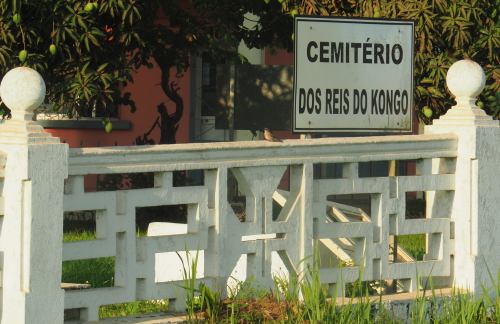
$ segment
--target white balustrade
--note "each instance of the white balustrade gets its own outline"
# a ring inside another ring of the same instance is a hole
[[[99,305],[133,301],[139,296],[147,300],[165,298],[177,301],[182,309],[183,296],[180,281],[156,282],[163,275],[154,271],[167,271],[164,266],[154,266],[159,253],[201,250],[204,260],[199,265],[204,276],[200,280],[213,287],[224,288],[234,271],[255,279],[255,284],[270,286],[274,275],[271,270],[273,261],[286,265],[286,272],[299,274],[305,270],[302,260],[313,255],[315,241],[347,238],[357,241],[354,266],[321,268],[321,281],[334,285],[354,282],[362,272],[363,280],[401,279],[414,289],[416,276],[450,276],[450,257],[453,245],[450,236],[450,209],[442,211],[442,206],[429,206],[430,212],[426,219],[405,220],[406,192],[423,191],[444,193],[443,198],[452,199],[455,180],[453,170],[457,144],[456,136],[442,135],[394,136],[344,139],[288,140],[283,143],[249,142],[190,144],[146,147],[94,148],[71,149],[65,211],[82,211],[91,207],[98,210],[97,228],[98,240],[64,244],[64,260],[104,257],[115,257],[116,287],[66,292],[66,308],[88,308],[88,319],[96,319]],[[169,234],[136,238],[136,208],[141,207],[188,204],[188,221],[183,234]],[[88,174],[155,172],[155,188],[97,192],[84,192],[83,175]],[[369,194],[371,199],[370,221],[342,224],[329,222],[327,215],[328,195]],[[389,235],[420,234],[429,235],[429,260],[411,263],[389,263]],[[358,162],[386,160],[418,160],[420,174],[413,176],[358,178]],[[240,222],[227,201],[227,179],[229,171],[236,176],[240,191],[246,195],[246,221]],[[173,171],[203,169],[205,182],[202,186],[173,187]],[[347,171],[341,179],[313,179],[313,164],[340,162]],[[272,220],[272,201],[281,179],[288,169],[290,176],[290,191],[286,192],[281,213]],[[170,273],[177,273],[182,269],[171,266]],[[246,262],[238,262],[242,256],[246,256]],[[442,168],[430,168],[433,163]]]
[[[62,323],[62,294],[54,278],[60,279],[61,262],[109,257],[114,258],[114,287],[71,290],[64,292],[64,309],[80,309],[82,320],[98,320],[99,306],[138,300],[169,299],[171,308],[181,311],[185,306],[185,293],[182,284],[180,256],[184,262],[199,251],[197,281],[224,292],[234,276],[240,279],[252,277],[256,285],[269,288],[275,276],[303,275],[318,256],[321,281],[339,294],[344,293],[346,285],[358,279],[369,281],[397,279],[405,291],[416,290],[420,278],[434,277],[436,283],[446,286],[456,285],[481,293],[480,282],[489,287],[484,258],[494,273],[499,265],[498,247],[499,218],[494,215],[500,208],[500,187],[496,177],[500,152],[496,144],[500,138],[499,124],[474,107],[474,98],[482,89],[481,72],[470,62],[460,61],[450,68],[448,80],[451,90],[457,97],[457,105],[422,135],[288,140],[281,143],[260,141],[243,142],[71,149],[66,157],[66,147],[51,139],[27,118],[32,105],[26,102],[18,109],[13,120],[0,126],[0,149],[7,157],[4,188],[5,206],[2,235],[7,224],[10,232],[0,238],[0,250],[4,255],[3,295],[17,296],[13,299],[3,298],[2,323],[35,323],[34,318],[42,311],[35,306],[52,307],[54,314],[44,314],[47,323]],[[85,191],[84,178],[88,175],[107,175],[132,173],[154,173],[154,183],[151,187]],[[62,243],[62,212],[95,211],[96,240]],[[168,217],[151,224],[144,235],[137,235],[136,220],[138,209],[155,206],[182,206],[186,214],[186,224],[172,224]],[[415,160],[417,171],[413,176],[396,175],[360,178],[360,164],[367,161]],[[395,251],[399,258],[411,262],[391,262],[390,237],[423,233],[426,238],[426,253],[422,261],[414,261],[403,249]],[[407,217],[407,195],[423,191],[426,200],[425,218],[414,219]],[[175,171],[195,171],[203,175],[200,184],[178,186],[174,183]],[[228,199],[230,176],[235,178],[244,200],[236,213]],[[368,207],[363,209],[345,205],[334,198],[345,195],[362,195],[369,197]],[[314,169],[333,162],[342,168],[341,176],[334,178],[314,177]],[[51,300],[37,300],[41,274],[48,265],[55,269],[43,286]],[[455,80],[464,73],[472,78],[465,87]],[[52,246],[48,248],[38,231],[42,231]],[[40,220],[31,222],[31,229],[23,220],[27,217]],[[26,151],[25,146],[34,151],[30,156],[16,153]],[[288,180],[288,190],[283,190],[282,179]],[[62,183],[67,171],[68,176],[63,193]],[[31,263],[26,272],[26,255]]]

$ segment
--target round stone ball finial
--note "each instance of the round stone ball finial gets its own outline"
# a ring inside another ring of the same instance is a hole
[[[479,64],[469,59],[466,59],[455,62],[448,70],[446,78],[447,86],[450,91],[457,99],[457,105],[461,102],[475,102],[475,98],[480,94],[484,87],[486,79],[484,71]]]
[[[46,92],[46,88],[45,83],[41,75],[36,71],[28,67],[18,67],[11,70],[5,74],[0,84],[0,96],[4,104],[11,110],[12,118],[14,120],[31,120],[32,115],[34,110],[42,104],[44,100]]]

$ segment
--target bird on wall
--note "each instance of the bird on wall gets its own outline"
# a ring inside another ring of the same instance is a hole
[[[264,128],[264,138],[266,141],[275,142],[282,142],[282,140],[275,137],[272,133],[268,128]]]

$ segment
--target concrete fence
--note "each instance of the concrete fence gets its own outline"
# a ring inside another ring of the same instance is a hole
[[[498,179],[500,163],[500,126],[475,105],[475,98],[484,86],[484,72],[475,62],[465,60],[455,63],[448,72],[447,85],[458,103],[421,135],[405,136],[287,140],[281,143],[263,141],[123,147],[69,149],[32,122],[31,113],[44,99],[45,87],[42,78],[29,68],[16,68],[5,75],[0,86],[1,99],[12,111],[12,118],[0,124],[0,275],[1,323],[63,323],[64,309],[79,309],[81,320],[97,320],[99,306],[138,300],[169,299],[172,309],[184,309],[185,293],[179,286],[181,262],[179,256],[186,259],[185,251],[199,251],[198,281],[223,291],[232,280],[253,277],[255,284],[270,286],[274,275],[302,275],[314,256],[320,257],[320,280],[341,295],[346,285],[360,277],[365,281],[397,279],[402,290],[411,291],[418,288],[418,278],[434,277],[436,284],[463,288],[482,294],[481,284],[493,288],[487,270],[496,273],[500,265],[500,183]],[[61,286],[61,266],[63,261],[114,257],[114,287],[62,291]],[[154,185],[139,189],[86,191],[83,184],[85,175],[103,175],[154,172]],[[95,212],[96,240],[63,243],[63,213]],[[136,216],[138,208],[174,205],[184,208],[187,221],[183,224],[160,222],[150,224],[146,235],[137,235]],[[417,174],[410,176],[359,177],[359,165],[365,161],[415,161]],[[426,253],[422,261],[415,261],[401,249],[391,249],[391,237],[423,233],[426,238]],[[413,219],[407,217],[407,196],[422,191],[426,201],[425,218]],[[194,185],[175,186],[175,171],[197,170],[203,180]],[[228,177],[234,178],[243,199],[239,210],[233,209],[228,199]],[[366,195],[369,208],[360,209],[335,200],[341,195]],[[314,177],[314,169],[332,163],[341,167],[341,175],[333,177]]]

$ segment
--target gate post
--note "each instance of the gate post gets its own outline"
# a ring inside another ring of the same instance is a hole
[[[0,85],[0,95],[4,104],[11,109],[12,118],[0,124],[0,148],[7,156],[3,191],[4,203],[4,215],[0,248],[3,253],[3,294],[1,323],[63,323],[64,305],[64,292],[60,289],[62,260],[63,202],[64,180],[67,176],[68,144],[61,144],[58,139],[45,132],[42,127],[32,121],[33,110],[43,102],[45,95],[45,85],[41,76],[35,71],[26,67],[20,67],[7,72]]]
[[[500,269],[500,130],[499,120],[494,120],[475,104],[476,98],[485,86],[485,73],[478,64],[470,60],[461,60],[452,65],[447,74],[447,86],[456,99],[457,104],[438,120],[434,120],[433,125],[425,127],[425,133],[455,133],[458,138],[457,160],[455,174],[455,193],[451,217],[454,228],[454,237],[455,245],[452,272],[455,286],[469,290],[477,295],[483,293],[482,284],[488,289],[491,296],[495,296],[495,284],[488,275],[489,270],[495,280]]]

